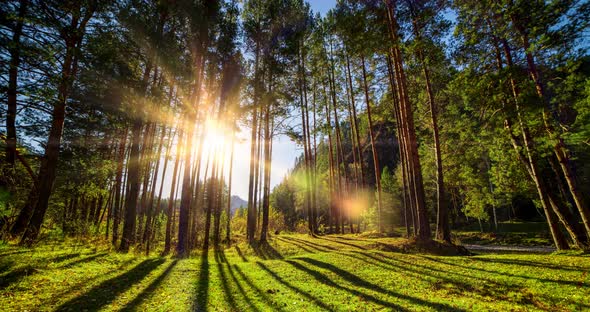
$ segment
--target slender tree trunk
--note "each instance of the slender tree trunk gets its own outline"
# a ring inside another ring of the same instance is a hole
[[[262,242],[266,242],[269,223],[269,206],[270,184],[270,172],[271,160],[270,149],[271,139],[270,120],[271,116],[270,107],[273,103],[265,103],[264,125],[265,127],[264,132],[264,183],[263,187],[262,210],[262,223],[260,241]],[[272,85],[272,77],[271,81],[270,85]]]
[[[330,228],[330,233],[334,233],[335,205],[334,197],[336,192],[335,189],[336,188],[335,179],[334,175],[335,175],[333,154],[331,129],[332,127],[331,122],[330,111],[329,106],[330,106],[326,91],[324,86],[325,109],[326,121],[328,131],[328,139],[329,161],[329,174],[330,196],[328,221]]]
[[[141,132],[142,124],[141,120],[136,119],[133,123],[131,131],[131,148],[129,161],[127,165],[128,169],[127,177],[127,181],[129,189],[125,203],[125,209],[123,231],[119,251],[123,252],[127,252],[134,239],[134,230],[136,218],[136,210],[139,192],[140,178],[139,170],[140,164],[140,153],[139,149],[141,138]]]
[[[260,58],[261,48],[259,42],[256,43],[255,60],[255,65],[254,69],[255,73],[254,90],[254,107],[252,111],[252,123],[250,148],[249,185],[248,201],[247,222],[247,238],[250,244],[254,242],[256,229],[256,207],[254,201],[255,194],[254,190],[256,169],[256,153],[257,147],[256,143],[257,139],[258,117],[257,105],[259,105],[260,83]]]
[[[17,154],[16,148],[17,144],[16,122],[17,106],[18,69],[20,62],[20,39],[23,29],[25,16],[27,11],[28,4],[28,0],[21,0],[19,6],[17,20],[13,32],[12,41],[9,47],[10,58],[8,74],[9,78],[8,84],[7,95],[6,129],[6,160],[9,165],[14,167]]]
[[[228,184],[227,210],[226,211],[227,216],[226,233],[226,237],[225,239],[228,245],[231,245],[231,217],[232,219],[231,210],[232,188],[233,169],[234,151],[234,141],[235,133],[232,132],[231,148],[230,157],[230,162]]]
[[[313,171],[313,178],[312,182],[313,200],[312,214],[313,226],[316,234],[317,232],[318,223],[317,223],[319,207],[318,200],[318,196],[317,191],[318,193],[317,182],[317,149],[316,134],[317,130],[316,123],[316,85],[314,81],[313,90],[313,101],[312,106],[313,104],[313,155],[312,159]]]
[[[123,184],[122,185],[123,175],[123,169],[125,158],[126,145],[127,143],[128,127],[126,126],[121,135],[118,152],[117,171],[115,181],[115,198],[113,208],[113,213],[112,244],[116,245],[118,240],[118,236],[120,220],[122,190]]]
[[[161,155],[165,137],[166,137],[166,126],[163,126],[159,143],[158,144],[156,156],[156,162],[153,175],[150,196],[147,207],[147,216],[145,225],[145,229],[143,234],[142,243],[146,245],[146,255],[149,255],[150,250],[150,246],[149,241],[151,237],[152,231],[152,218],[154,214],[154,202],[158,176],[160,169]]]
[[[352,103],[354,100],[352,90],[347,86],[351,85],[348,76],[346,76],[346,80],[347,84],[346,90],[348,102],[347,108],[350,126],[350,130],[351,152],[353,157],[353,161],[355,194],[358,194],[361,186],[359,185],[360,181],[360,176],[358,168],[357,151],[358,141],[355,140],[355,121],[353,117],[352,108]]]
[[[165,255],[169,253],[171,248],[172,229],[173,215],[174,206],[176,198],[175,195],[176,194],[177,182],[176,184],[178,174],[179,166],[180,161],[182,157],[182,143],[183,132],[182,128],[177,130],[178,134],[178,139],[176,146],[176,157],[173,172],[171,189],[168,203],[167,214],[166,212],[167,217],[165,237],[165,245],[163,253]]]
[[[510,81],[518,120],[521,130],[524,146],[524,150],[528,163],[527,169],[536,187],[547,222],[555,244],[556,248],[560,250],[569,248],[566,240],[558,226],[558,219],[555,213],[557,206],[551,204],[547,195],[547,190],[546,185],[542,178],[538,167],[537,160],[533,157],[532,152],[534,143],[524,122],[521,115],[518,98],[519,92],[516,82],[511,76]],[[513,66],[511,54],[509,47],[506,41],[502,41],[507,64],[509,67]],[[503,68],[498,46],[497,60],[499,69]],[[518,156],[521,148],[516,145],[516,140],[513,139],[513,144]],[[504,121],[510,133],[512,131],[510,127],[511,123],[508,118]]]
[[[219,247],[221,235],[220,231],[221,229],[221,220],[222,204],[223,194],[225,165],[226,151],[226,147],[222,145],[219,159],[221,162],[221,168],[219,173],[217,176],[219,177],[215,183],[216,190],[217,188],[215,200],[216,201],[215,208],[214,223],[213,240],[215,248]],[[221,113],[221,107],[220,110]]]
[[[263,189],[262,182],[263,184],[263,179],[262,175],[263,171],[263,164],[261,165],[263,143],[262,139],[263,133],[263,126],[262,122],[264,114],[264,110],[261,106],[259,117],[260,122],[258,126],[256,143],[257,145],[256,150],[254,190],[253,204],[256,212],[255,233],[258,232],[258,228],[261,224],[260,219],[262,210],[261,207],[262,202],[262,198],[261,194]]]
[[[335,76],[335,66],[333,58],[332,44],[330,44],[330,71],[328,75],[329,77],[333,111],[334,115],[336,142],[336,148],[338,169],[337,171],[338,175],[339,197],[341,199],[348,193],[347,188],[348,178],[347,180],[346,165],[342,145],[340,126],[337,110],[336,85]],[[345,232],[344,223],[344,213],[342,205],[338,205],[337,222],[337,232]]]
[[[31,244],[37,239],[44,219],[55,179],[65,117],[65,111],[68,99],[78,68],[79,51],[85,30],[86,25],[94,13],[94,7],[88,7],[81,21],[80,16],[73,15],[70,24],[70,32],[64,34],[66,51],[63,63],[60,81],[58,89],[58,97],[53,107],[52,118],[49,134],[44,156],[39,170],[38,179],[32,189],[24,209],[26,215],[30,215],[31,217],[20,241],[21,244]],[[80,12],[82,4],[78,4],[77,9]],[[19,228],[17,232],[21,231]]]
[[[194,141],[195,130],[198,119],[198,113],[201,96],[201,86],[205,80],[204,69],[206,58],[202,53],[197,64],[201,64],[195,70],[196,74],[196,78],[192,88],[191,95],[189,101],[190,105],[185,112],[186,116],[184,120],[185,124],[184,126],[187,130],[185,134],[184,172],[178,223],[178,243],[176,247],[176,251],[177,255],[182,257],[187,256],[191,249],[190,238],[190,217],[194,191],[194,185],[198,182],[193,171],[193,176],[194,180],[191,180],[191,171],[193,163],[192,160],[192,145]],[[204,41],[202,51],[206,51],[208,47],[208,42]],[[209,83],[209,90],[212,87]]]
[[[253,202],[254,198],[254,194],[255,176],[256,172],[255,170],[256,166],[255,164],[256,160],[257,122],[258,113],[255,107],[252,112],[252,130],[251,139],[250,162],[249,191],[248,198],[247,230],[247,237],[250,243],[254,242],[255,237],[256,225],[256,207]]]
[[[156,205],[156,212],[155,216],[154,227],[153,225],[154,230],[151,238],[152,242],[155,238],[155,234],[159,232],[160,225],[161,205],[161,199],[162,197],[164,184],[165,182],[169,158],[170,158],[170,149],[171,151],[173,141],[177,131],[173,132],[174,127],[171,127],[169,133],[168,137],[168,141],[166,149],[165,159],[164,160],[162,176],[159,190]]]
[[[306,212],[308,223],[308,231],[312,236],[314,233],[314,229],[312,215],[312,208],[310,192],[311,179],[310,170],[310,152],[308,148],[308,123],[305,119],[309,117],[306,114],[306,108],[307,104],[305,90],[306,87],[304,77],[305,75],[304,58],[303,48],[301,47],[299,52],[298,69],[299,97],[301,113],[302,143],[304,150],[304,172],[305,178],[304,201],[305,207],[304,211]],[[299,45],[303,45],[302,41]]]
[[[214,154],[212,158],[212,168],[211,177],[208,182],[204,176],[207,186],[207,205],[206,214],[204,235],[203,246],[203,251],[207,251],[209,247],[209,241],[211,222],[211,218],[215,203],[216,203],[216,186],[215,188],[216,183],[215,181],[217,178],[216,174],[217,172],[217,161],[215,155],[218,151],[213,151]]]
[[[192,197],[191,180],[191,153],[190,152],[191,148],[190,144],[192,140],[193,134],[192,126],[189,126],[188,119],[193,119],[187,116],[187,121],[185,121],[185,128],[188,130],[185,136],[185,141],[184,170],[182,188],[181,200],[179,214],[178,241],[176,248],[177,255],[182,257],[187,255],[188,249],[189,212]]]
[[[383,232],[382,217],[382,201],[381,176],[380,167],[379,162],[378,155],[375,144],[375,137],[373,129],[373,124],[371,114],[371,109],[370,98],[368,88],[366,69],[364,56],[361,56],[362,67],[365,98],[367,106],[367,113],[369,133],[370,138],[373,157],[374,168],[375,176],[375,181],[377,190],[378,218],[378,226],[379,232]]]
[[[527,31],[520,25],[513,14],[512,19],[514,26],[521,36],[523,50],[525,54],[529,73],[535,85],[536,92],[543,104],[543,108],[542,115],[545,128],[550,138],[555,142],[553,149],[563,173],[571,194],[582,219],[588,237],[590,237],[590,210],[578,185],[578,182],[571,163],[570,153],[560,132],[558,127],[554,126],[555,122],[555,117],[550,114],[554,110],[546,93],[544,83],[540,73],[537,68],[534,57],[531,50]]]
[[[403,209],[404,224],[406,229],[406,238],[411,236],[410,218],[411,216],[413,221],[413,213],[410,217],[411,212],[408,210],[413,209],[410,205],[408,196],[408,179],[406,169],[407,160],[406,158],[405,143],[402,122],[399,109],[400,105],[400,98],[398,95],[398,88],[395,82],[394,73],[391,55],[390,52],[387,56],[387,60],[389,79],[393,99],[394,115],[397,123],[396,127],[399,153],[399,166],[401,167],[402,175],[402,190],[401,198]]]
[[[359,131],[357,114],[356,111],[355,97],[354,90],[352,82],[352,78],[350,64],[350,60],[348,54],[346,56],[348,81],[350,89],[351,103],[352,112],[353,116],[353,123],[357,146],[356,145],[359,164],[360,175],[361,181],[361,186],[364,187],[366,186],[364,169],[364,161]]]
[[[438,108],[435,102],[434,94],[431,83],[429,70],[421,53],[420,56],[423,67],[423,71],[425,79],[427,92],[430,105],[431,115],[431,119],[433,130],[434,150],[437,174],[436,173],[437,187],[437,215],[436,238],[449,243],[451,242],[451,237],[448,214],[448,208],[445,196],[445,192],[443,170],[440,143],[438,121],[437,122]],[[494,220],[495,218],[495,207],[494,209]]]
[[[426,207],[420,160],[418,152],[412,107],[407,90],[407,83],[405,73],[403,66],[403,58],[399,45],[398,24],[395,15],[392,0],[385,0],[387,7],[389,34],[391,35],[393,46],[392,48],[395,72],[397,77],[399,92],[400,90],[400,102],[402,103],[400,113],[404,121],[405,130],[407,141],[407,151],[411,170],[410,175],[413,181],[413,195],[415,199],[418,230],[417,231],[417,238],[421,240],[431,240],[431,235],[428,214]]]
[[[150,180],[152,169],[153,155],[152,155],[155,135],[157,127],[156,123],[148,122],[145,128],[145,133],[143,136],[143,141],[141,151],[141,158],[140,162],[143,169],[141,172],[143,180],[140,204],[138,208],[138,213],[139,219],[137,223],[138,227],[135,231],[136,240],[139,244],[143,244],[142,236],[143,232],[144,218],[146,216],[148,208],[148,200],[150,185]],[[157,74],[157,67],[156,72]]]

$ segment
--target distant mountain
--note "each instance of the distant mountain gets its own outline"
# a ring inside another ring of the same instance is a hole
[[[237,209],[243,207],[247,207],[248,202],[236,195],[232,195],[231,197],[231,201],[230,206],[232,216],[233,215]]]

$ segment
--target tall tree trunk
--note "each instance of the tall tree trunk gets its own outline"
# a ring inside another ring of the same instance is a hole
[[[192,143],[194,142],[195,126],[198,120],[198,113],[201,97],[201,87],[204,80],[204,69],[206,58],[203,54],[198,59],[198,65],[195,71],[197,73],[196,78],[192,87],[191,94],[189,100],[189,105],[185,110],[184,128],[186,128],[184,144],[185,149],[184,158],[184,169],[180,208],[179,210],[178,243],[176,247],[176,251],[177,255],[183,257],[188,255],[191,246],[190,241],[190,213],[194,187],[193,181],[196,185],[196,180],[191,180],[192,150]],[[209,42],[204,41],[202,51],[206,51]]]
[[[524,150],[528,163],[525,162],[525,166],[535,185],[542,205],[547,222],[555,244],[556,248],[560,250],[569,248],[566,240],[558,225],[558,219],[555,213],[557,206],[551,204],[547,192],[546,184],[541,177],[536,158],[534,158],[532,152],[534,148],[534,143],[527,127],[523,120],[518,99],[520,93],[516,82],[511,75],[510,82],[515,106],[514,107],[517,114],[517,118],[520,126],[524,147],[523,149],[517,144],[515,139],[512,140],[516,153],[520,156],[521,150]],[[506,58],[506,63],[508,67],[513,66],[511,53],[507,42],[502,40],[504,54]],[[502,68],[502,60],[500,55],[499,47],[496,45],[497,53],[497,64],[500,71]],[[511,135],[512,134],[511,123],[508,118],[504,121]]]
[[[231,245],[231,216],[232,218],[231,211],[232,188],[233,169],[234,151],[234,140],[235,134],[232,130],[231,150],[230,155],[230,162],[228,184],[228,188],[227,207],[226,212],[227,216],[226,233],[226,237],[225,239],[228,245]]]
[[[364,187],[366,186],[364,169],[364,161],[359,131],[357,114],[356,111],[355,96],[352,81],[351,69],[349,55],[346,53],[347,72],[349,87],[350,89],[351,105],[353,117],[353,126],[355,134],[357,146],[356,144],[357,154],[359,162],[359,166],[361,182],[361,186]]]
[[[264,133],[264,183],[263,187],[262,210],[262,221],[260,241],[262,242],[266,242],[269,223],[269,206],[270,184],[270,174],[271,160],[270,149],[271,139],[270,120],[271,116],[270,107],[273,103],[265,103],[264,126],[265,126]]]
[[[128,126],[125,126],[125,129],[122,131],[118,150],[117,163],[117,171],[115,179],[115,198],[113,208],[113,217],[112,240],[112,245],[114,246],[117,244],[121,212],[121,206],[122,188],[124,184],[122,184],[123,176],[123,168],[125,160],[125,154],[127,142]]]
[[[439,130],[437,118],[438,112],[438,108],[435,102],[434,94],[431,83],[429,70],[426,64],[422,53],[419,53],[423,68],[423,72],[426,84],[426,88],[430,105],[432,126],[433,130],[434,150],[437,174],[436,173],[437,193],[437,215],[436,238],[449,243],[451,242],[451,237],[448,214],[448,208],[445,196],[443,169],[440,146]]]
[[[398,87],[395,81],[391,53],[388,53],[387,58],[387,62],[390,86],[392,94],[393,100],[394,115],[396,120],[396,128],[399,152],[399,166],[401,167],[402,175],[402,191],[401,198],[403,209],[404,224],[406,229],[406,237],[410,238],[411,234],[410,217],[413,221],[413,215],[410,209],[414,209],[409,201],[407,169],[407,163],[403,125],[402,127],[403,121],[400,115],[400,98],[398,94]]]
[[[329,100],[327,96],[327,92],[324,85],[325,110],[326,122],[328,131],[328,140],[329,162],[329,178],[330,194],[328,221],[330,229],[330,233],[334,233],[335,206],[335,202],[334,197],[336,193],[335,189],[336,187],[335,179],[334,174],[335,176],[333,153],[333,148],[331,130],[332,129],[329,104]]]
[[[249,186],[248,201],[247,224],[247,237],[249,242],[251,243],[255,240],[256,222],[256,207],[253,202],[254,197],[255,171],[256,154],[257,128],[257,121],[258,113],[255,107],[252,112],[252,123],[250,157],[250,165]]]
[[[377,199],[378,209],[378,226],[379,232],[383,232],[382,217],[382,198],[381,179],[381,175],[379,162],[378,155],[375,144],[375,137],[373,129],[373,124],[372,120],[371,113],[370,95],[369,95],[367,78],[365,60],[364,56],[361,56],[362,67],[364,88],[366,105],[367,105],[367,113],[369,133],[370,138],[373,157],[375,180],[378,195]]]
[[[128,252],[130,246],[134,240],[134,231],[136,219],[136,211],[139,193],[140,179],[140,149],[142,122],[138,119],[133,121],[131,132],[131,144],[130,157],[127,166],[127,181],[129,189],[125,203],[125,209],[123,231],[119,251],[124,252]]]
[[[86,9],[86,12],[80,21],[80,15],[73,15],[69,26],[70,32],[64,33],[63,35],[66,51],[62,67],[61,75],[58,90],[58,97],[53,107],[52,118],[47,144],[45,150],[45,154],[41,162],[38,176],[23,210],[28,212],[24,213],[31,216],[27,227],[23,234],[20,244],[31,244],[37,239],[44,219],[55,179],[65,117],[65,111],[68,99],[78,68],[79,52],[86,26],[93,14],[95,9],[94,4]],[[81,11],[82,4],[78,4],[76,10]]]
[[[142,170],[140,172],[143,179],[141,190],[141,198],[138,210],[138,217],[137,228],[134,232],[136,237],[135,241],[141,244],[142,242],[143,227],[144,223],[143,221],[148,209],[148,200],[150,180],[152,169],[153,156],[152,153],[157,126],[155,122],[148,122],[145,127],[145,133],[143,136],[143,141],[141,149],[141,154],[140,161]],[[156,72],[157,74],[157,67]]]
[[[316,119],[316,85],[314,81],[313,90],[313,143],[313,155],[312,159],[313,171],[312,189],[313,193],[313,201],[312,214],[313,226],[316,233],[318,224],[317,222],[319,210],[318,198],[317,175],[317,149],[316,132],[317,134]]]
[[[304,55],[302,47],[300,47],[298,58],[298,74],[299,94],[299,98],[301,114],[302,139],[302,143],[304,150],[304,172],[305,178],[304,199],[305,211],[308,222],[308,230],[310,234],[314,235],[314,228],[311,209],[312,209],[310,189],[311,180],[310,169],[310,154],[308,142],[308,123],[305,119],[309,117],[306,113],[306,109],[307,103],[305,91],[306,86],[304,78],[305,74]],[[303,45],[303,42],[299,42],[301,46]]]
[[[187,255],[188,249],[189,212],[192,197],[191,180],[191,153],[190,152],[191,148],[190,144],[193,136],[193,128],[188,121],[191,116],[187,116],[184,126],[187,130],[184,142],[185,149],[184,162],[184,169],[180,207],[179,214],[178,239],[178,243],[176,247],[176,251],[177,255],[182,257]]]
[[[215,155],[218,151],[213,151],[214,155],[211,157],[212,161],[212,167],[211,178],[207,182],[205,174],[204,178],[207,184],[207,204],[205,224],[203,246],[203,251],[207,251],[209,247],[209,241],[211,222],[211,218],[215,203],[216,203],[216,192],[217,166],[217,161]]]
[[[219,173],[218,178],[215,182],[215,186],[217,190],[215,200],[216,201],[215,206],[214,222],[213,239],[214,244],[215,248],[219,247],[221,235],[220,231],[221,229],[221,218],[223,194],[225,165],[225,159],[226,147],[222,145],[219,159],[221,162],[221,168]]]
[[[183,132],[182,128],[177,129],[178,137],[176,147],[176,157],[173,171],[172,182],[168,204],[167,212],[166,214],[167,218],[165,236],[165,245],[163,253],[165,255],[169,253],[171,248],[172,229],[173,213],[176,196],[176,188],[178,187],[177,180],[179,165],[182,155],[181,151],[182,151]]]
[[[569,150],[560,132],[559,128],[555,126],[555,116],[550,113],[555,111],[546,93],[544,83],[540,73],[537,68],[534,57],[532,53],[527,32],[517,19],[515,15],[511,16],[514,26],[521,36],[522,44],[522,48],[525,53],[529,73],[535,85],[536,92],[543,105],[542,115],[545,128],[550,138],[555,142],[553,149],[563,173],[571,194],[582,219],[588,237],[590,237],[590,210],[579,187],[575,173],[572,167],[572,163]]]
[[[355,122],[353,117],[352,108],[352,102],[354,102],[352,95],[351,89],[349,89],[349,78],[350,77],[346,76],[346,92],[348,101],[347,102],[347,110],[349,119],[350,127],[350,132],[351,152],[353,157],[353,161],[355,193],[358,194],[361,186],[359,185],[360,181],[360,176],[358,168],[357,150],[358,142],[355,138],[356,138],[355,133]]]
[[[261,224],[260,220],[262,211],[262,207],[263,175],[263,164],[261,164],[262,155],[263,151],[263,127],[262,122],[264,114],[264,110],[261,106],[259,118],[260,122],[258,126],[258,131],[256,145],[257,143],[257,148],[255,166],[255,177],[253,205],[256,207],[255,211],[257,212],[256,217],[256,233],[258,230],[258,228]]]
[[[166,176],[169,158],[170,158],[170,151],[172,147],[172,143],[177,131],[173,132],[174,127],[170,127],[166,149],[166,152],[164,160],[162,176],[160,186],[156,203],[156,210],[153,228],[154,230],[151,238],[152,242],[155,238],[155,234],[159,232],[160,225],[161,205],[161,200],[163,192],[163,188],[166,180]]]
[[[332,44],[330,44],[330,52],[329,56],[330,60],[330,71],[328,75],[329,77],[333,111],[334,115],[335,128],[334,128],[336,139],[336,148],[338,169],[337,171],[338,175],[339,197],[341,199],[348,193],[347,188],[348,179],[345,166],[346,166],[345,162],[341,136],[340,125],[338,117],[337,108],[336,88],[335,73],[335,66],[333,57]],[[338,223],[337,228],[337,232],[345,232],[344,223],[344,213],[342,205],[338,205],[337,221]]]
[[[160,169],[161,155],[165,137],[166,137],[166,126],[162,126],[161,135],[160,140],[158,144],[156,156],[156,162],[152,179],[152,183],[150,192],[150,196],[147,207],[147,216],[145,225],[145,229],[143,234],[142,243],[146,245],[146,255],[149,255],[150,250],[150,246],[149,241],[152,235],[152,219],[154,214],[155,216],[154,209],[155,209],[154,204],[155,195],[158,177]]]
[[[403,65],[403,58],[399,45],[398,24],[395,15],[392,0],[385,0],[387,7],[388,25],[393,45],[392,48],[395,72],[397,77],[401,105],[400,113],[404,123],[407,142],[407,147],[408,159],[411,171],[410,176],[413,181],[413,195],[415,199],[417,223],[418,227],[417,232],[417,238],[421,240],[430,240],[431,236],[428,212],[426,208],[421,167],[417,144],[412,107],[407,90],[407,82]]]
[[[6,160],[9,165],[14,167],[17,154],[16,148],[17,144],[16,122],[17,106],[18,69],[20,62],[20,39],[21,37],[28,5],[28,0],[21,0],[19,7],[15,26],[13,30],[13,34],[11,42],[9,46],[10,59],[8,72],[9,76],[7,96],[6,129]]]

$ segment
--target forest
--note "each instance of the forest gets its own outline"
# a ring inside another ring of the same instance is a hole
[[[590,1],[580,0],[6,0],[0,3],[0,132],[0,311],[136,311],[474,311],[589,311],[590,305]]]

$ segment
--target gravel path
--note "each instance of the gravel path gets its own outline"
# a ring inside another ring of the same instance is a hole
[[[551,253],[557,250],[553,247],[529,246],[508,246],[486,245],[481,245],[465,244],[467,245],[462,245],[470,251],[496,252],[506,253]]]

